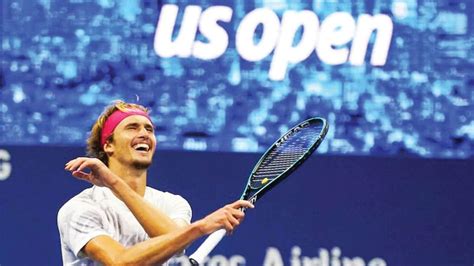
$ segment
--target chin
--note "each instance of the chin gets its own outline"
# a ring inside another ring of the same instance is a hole
[[[148,169],[152,163],[152,161],[150,160],[140,160],[142,161],[137,160],[133,162],[133,166],[137,169]]]

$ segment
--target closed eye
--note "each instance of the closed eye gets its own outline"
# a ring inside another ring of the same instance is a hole
[[[153,131],[154,133],[154,129],[153,126],[149,125],[145,126],[145,128],[147,131],[152,133]]]
[[[139,127],[138,126],[130,125],[131,126],[127,126],[126,129],[131,130],[135,130]]]

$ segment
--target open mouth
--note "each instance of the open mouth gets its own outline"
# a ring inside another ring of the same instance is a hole
[[[144,143],[140,143],[133,146],[133,148],[134,150],[142,152],[148,152],[150,150],[150,146],[147,144]]]

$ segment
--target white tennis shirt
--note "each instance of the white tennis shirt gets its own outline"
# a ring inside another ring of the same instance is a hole
[[[113,194],[109,188],[94,186],[86,189],[71,199],[62,206],[58,213],[58,225],[61,242],[62,259],[64,265],[100,265],[89,258],[80,250],[93,238],[100,235],[106,235],[121,243],[124,247],[129,247],[150,238],[125,204]],[[181,219],[190,223],[192,214],[190,206],[186,200],[180,196],[147,187],[145,193],[144,198],[154,206],[162,211],[174,220]]]

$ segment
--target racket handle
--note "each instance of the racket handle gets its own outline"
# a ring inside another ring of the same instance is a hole
[[[225,235],[226,234],[226,230],[225,229],[221,229],[214,232],[210,235],[207,238],[199,247],[194,253],[189,256],[189,260],[191,264],[191,265],[195,266],[200,265],[209,254],[216,246],[222,239]]]

